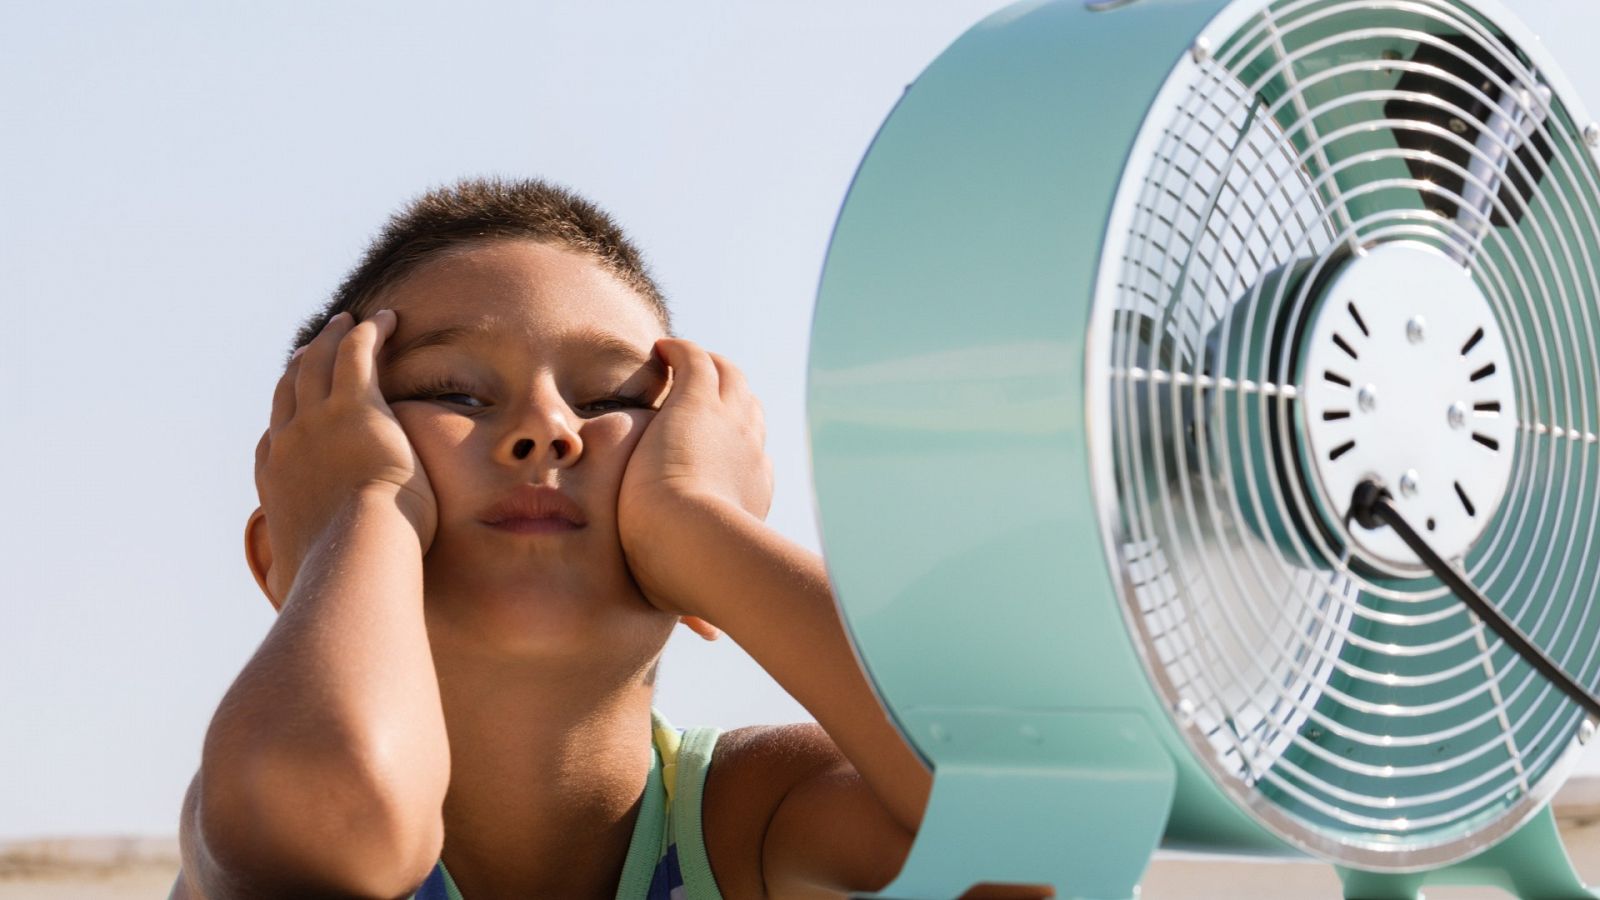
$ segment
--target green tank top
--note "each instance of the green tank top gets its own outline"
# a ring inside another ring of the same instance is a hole
[[[718,730],[714,728],[674,729],[660,712],[652,709],[652,764],[617,891],[617,900],[722,900],[704,846],[701,818],[701,802]],[[441,860],[412,900],[465,900]]]

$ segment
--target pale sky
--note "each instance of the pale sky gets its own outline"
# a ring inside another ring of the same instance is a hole
[[[678,332],[722,352],[743,368],[766,407],[777,486],[770,522],[789,537],[816,548],[802,396],[811,308],[829,233],[857,162],[905,85],[964,29],[1001,5],[990,0],[824,0],[788,5],[741,2],[400,2],[234,4],[153,2],[96,9],[12,1],[0,6],[0,291],[9,327],[0,331],[0,384],[11,407],[0,434],[0,470],[8,475],[0,519],[0,717],[0,840],[51,835],[171,834],[212,710],[273,619],[242,560],[242,526],[255,501],[251,462],[285,350],[299,321],[323,302],[390,211],[420,190],[470,174],[538,176],[575,187],[614,213],[642,247],[674,307]],[[740,725],[808,717],[727,640],[709,646],[686,634],[669,646],[657,703],[678,724]],[[1541,34],[1592,111],[1600,111],[1600,8],[1579,0],[1511,0],[1506,4]]]

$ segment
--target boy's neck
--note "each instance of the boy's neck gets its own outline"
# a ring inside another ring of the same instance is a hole
[[[637,675],[537,671],[531,668],[509,673],[504,664],[437,660],[437,668],[451,751],[451,781],[444,808],[445,831],[444,860],[465,897],[524,896],[614,896],[651,764],[651,688]]]

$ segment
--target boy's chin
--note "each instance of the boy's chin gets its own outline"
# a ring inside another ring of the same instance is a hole
[[[455,652],[529,662],[542,661],[585,666],[613,662],[626,664],[633,655],[658,651],[670,634],[676,619],[650,605],[631,584],[602,593],[552,589],[523,584],[493,590],[428,594],[426,602],[430,638],[437,654],[443,643]]]

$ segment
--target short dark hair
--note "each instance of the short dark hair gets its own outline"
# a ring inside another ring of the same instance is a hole
[[[612,218],[592,202],[565,188],[537,179],[470,178],[421,194],[393,216],[323,309],[306,319],[296,335],[291,351],[309,343],[335,314],[349,310],[358,321],[370,312],[372,301],[386,288],[395,284],[426,262],[451,250],[499,239],[528,239],[552,244],[586,254],[638,293],[669,335],[672,331],[669,312],[661,291],[647,270],[641,253]]]

